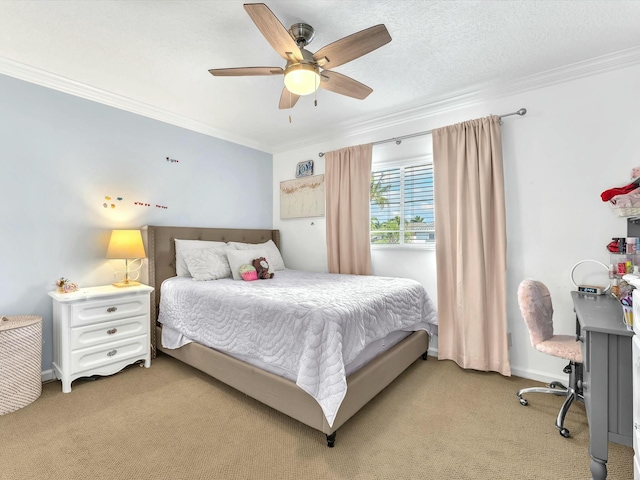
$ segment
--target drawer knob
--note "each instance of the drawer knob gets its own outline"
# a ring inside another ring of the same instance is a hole
[[[116,311],[117,311],[117,307],[113,306],[114,307],[109,307],[107,310],[107,312],[112,313]]]
[[[105,332],[109,335],[112,335],[116,333],[117,332],[117,328],[113,328],[106,331],[108,332]]]
[[[110,357],[114,356],[117,352],[118,351],[114,349],[114,350],[111,351],[107,353],[107,356]]]

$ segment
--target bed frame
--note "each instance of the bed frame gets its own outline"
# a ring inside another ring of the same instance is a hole
[[[332,427],[329,426],[319,405],[313,398],[293,382],[277,375],[265,371],[213,349],[194,342],[177,349],[164,349],[161,344],[161,325],[157,323],[161,282],[176,275],[174,238],[216,241],[230,241],[250,243],[262,243],[271,239],[280,248],[279,230],[201,228],[158,226],[144,226],[142,230],[147,256],[144,280],[155,289],[151,294],[151,337],[153,358],[160,351],[192,366],[267,405],[303,423],[326,434],[328,447],[334,446],[337,429],[389,384],[420,356],[426,361],[430,336],[424,331],[415,332],[383,354],[377,357],[347,378],[347,393],[340,407]]]

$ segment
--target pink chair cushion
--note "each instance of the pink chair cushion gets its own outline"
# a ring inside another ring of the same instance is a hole
[[[580,344],[576,341],[575,336],[565,335],[554,335],[553,337],[536,345],[535,348],[540,352],[578,363],[583,363],[582,350],[581,352]]]

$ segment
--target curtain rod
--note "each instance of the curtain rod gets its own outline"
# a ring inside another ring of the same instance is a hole
[[[398,146],[402,140],[425,135],[430,134],[434,131],[429,129],[428,131],[420,132],[403,136],[397,137],[392,138],[374,142],[373,141],[372,145],[377,145],[387,143],[395,141]],[[527,112],[526,108],[522,108],[518,110],[518,111],[506,114],[499,115],[499,119],[510,116],[515,115],[524,116]],[[319,157],[323,157],[325,154],[323,151],[318,154]]]

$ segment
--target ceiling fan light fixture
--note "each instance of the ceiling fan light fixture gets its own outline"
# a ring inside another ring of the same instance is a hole
[[[320,77],[318,69],[315,65],[306,63],[297,63],[287,67],[284,73],[284,82],[286,87],[291,93],[302,96],[314,93],[318,88],[320,84]]]

